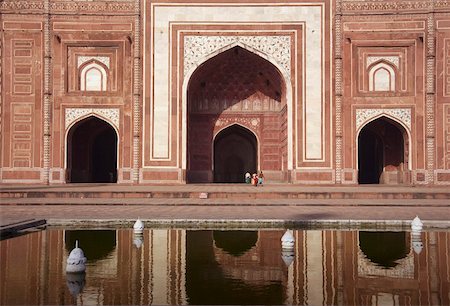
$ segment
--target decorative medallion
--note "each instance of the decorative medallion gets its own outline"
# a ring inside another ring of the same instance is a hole
[[[110,123],[114,125],[118,130],[119,126],[119,108],[66,108],[65,113],[65,127],[66,129],[74,122],[83,117],[94,114],[99,116],[105,119]]]
[[[411,131],[411,108],[405,108],[403,109],[356,109],[356,128],[357,130],[363,125],[371,119],[379,116],[385,114],[398,120],[404,124]]]
[[[291,73],[290,69],[291,61],[291,41],[290,36],[184,36],[184,72],[185,74],[194,67],[199,65],[201,60],[207,56],[214,53],[223,48],[230,45],[240,43],[261,52],[274,59],[278,64],[284,68],[289,77]]]

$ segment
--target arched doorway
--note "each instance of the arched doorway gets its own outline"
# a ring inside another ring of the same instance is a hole
[[[78,122],[69,130],[67,138],[67,181],[73,183],[95,183],[99,182],[106,183],[113,183],[117,181],[117,135],[113,127],[105,121],[93,116],[91,116]]]
[[[244,175],[246,172],[255,173],[257,170],[257,141],[255,135],[245,128],[238,125],[233,125],[223,130],[215,137],[214,144],[214,182],[229,183],[239,183],[244,182]]]
[[[204,62],[192,73],[187,86],[187,123],[186,180],[190,183],[221,182],[243,182],[242,177],[246,171],[262,170],[270,181],[282,181],[287,178],[288,140],[286,91],[283,76],[276,66],[266,59],[244,46],[235,46],[220,53]],[[231,147],[224,149],[220,148],[221,143],[227,143],[246,144],[246,154],[251,154],[254,161],[250,165],[247,156],[237,152],[223,156],[222,152],[230,151]],[[258,146],[260,157],[256,166],[256,153],[248,153],[252,151],[256,152],[256,141],[252,133],[245,132],[245,128],[238,128],[239,125],[251,127],[259,139]],[[214,135],[225,127],[233,124],[237,125],[214,138]],[[224,169],[225,164],[228,168]]]
[[[365,125],[361,130],[358,137],[358,182],[361,184],[390,184],[409,183],[408,158],[408,138],[405,129],[398,123],[386,117],[381,117]]]

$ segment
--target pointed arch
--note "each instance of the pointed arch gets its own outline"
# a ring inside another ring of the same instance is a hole
[[[293,112],[292,84],[290,74],[272,57],[256,49],[241,42],[238,41],[212,52],[198,60],[195,66],[194,66],[185,73],[183,77],[181,101],[181,113],[182,117],[181,122],[181,136],[182,148],[187,148],[188,128],[188,124],[187,119],[189,111],[188,108],[188,94],[187,94],[191,79],[194,74],[201,65],[218,55],[233,48],[238,47],[242,48],[266,60],[276,68],[281,77],[284,88],[284,96],[287,107],[287,142],[287,166],[288,170],[293,170],[293,148],[292,144],[293,130],[292,112]],[[181,157],[181,166],[185,171],[187,168],[187,150],[182,150],[183,153]]]
[[[368,68],[369,82],[369,91],[396,91],[396,68],[390,63],[386,61],[381,60],[373,64]]]
[[[67,174],[66,181],[71,182],[117,182],[117,172],[119,160],[119,134],[115,126],[106,120],[95,114],[90,114],[79,118],[75,121],[66,129],[65,142],[65,156],[64,161]]]
[[[374,121],[383,117],[393,121],[402,127],[404,131],[407,135],[408,147],[407,146],[408,158],[408,169],[411,170],[412,168],[412,158],[411,149],[412,147],[411,128],[401,120],[389,114],[385,113],[381,113],[377,115],[370,118],[370,119],[366,121],[357,128],[356,134],[355,143],[358,143],[359,136],[362,129],[370,123]],[[356,155],[357,159],[357,163],[355,164],[358,164],[358,151]]]
[[[214,136],[213,145],[213,164],[214,182],[232,182],[236,183],[240,182],[244,182],[244,175],[246,172],[255,173],[258,169],[258,142],[255,134],[250,129],[238,124],[232,124],[227,127],[222,129]]]
[[[397,182],[407,183],[410,180],[407,176],[412,167],[411,162],[412,157],[411,148],[412,147],[410,130],[400,121],[395,117],[385,114],[381,114],[373,117],[362,125],[357,131],[355,141],[356,145],[356,165],[359,174],[358,179],[359,183],[371,183],[392,182],[388,176],[395,172],[403,176],[397,178]]]
[[[87,62],[80,66],[79,70],[80,80],[80,91],[106,91],[108,84],[108,78],[109,70],[107,66],[94,59]]]

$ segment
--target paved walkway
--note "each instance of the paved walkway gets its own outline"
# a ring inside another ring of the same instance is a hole
[[[389,224],[408,224],[417,215],[424,221],[425,225],[450,228],[450,201],[448,196],[442,199],[412,199],[408,200],[394,199],[302,199],[203,199],[181,198],[144,199],[140,198],[122,199],[99,198],[95,199],[62,198],[46,199],[33,198],[29,199],[0,199],[0,225],[33,218],[46,219],[50,225],[76,225],[86,223],[100,226],[123,223],[128,225],[139,217],[155,224],[172,224],[176,226],[185,223],[201,225],[208,221],[225,222],[229,224],[246,223],[252,225],[273,223],[281,225],[285,222],[336,224],[350,225],[370,221]],[[95,192],[116,191],[126,191],[130,192],[156,190],[211,192],[215,191],[254,192],[254,188],[243,184],[225,185],[130,186],[110,185],[81,185],[50,186],[1,186],[1,191],[12,190],[82,190]],[[258,192],[279,192],[280,190],[301,192],[314,190],[318,192],[329,192],[335,190],[358,192],[398,192],[407,193],[413,190],[417,192],[450,194],[450,187],[360,186],[348,186],[343,187],[329,186],[268,185],[257,188]]]

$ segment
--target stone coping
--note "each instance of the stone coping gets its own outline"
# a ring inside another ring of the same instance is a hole
[[[259,219],[141,219],[144,223],[147,229],[191,229],[206,230],[210,229],[219,230],[230,230],[234,229],[241,230],[288,229],[307,230],[387,230],[407,231],[411,229],[411,220],[304,220]],[[51,228],[80,229],[84,229],[129,228],[131,231],[136,220],[125,219],[121,220],[115,219],[47,219],[47,226]],[[423,230],[427,231],[434,230],[450,230],[450,221],[446,220],[435,220],[431,221],[423,220]]]

